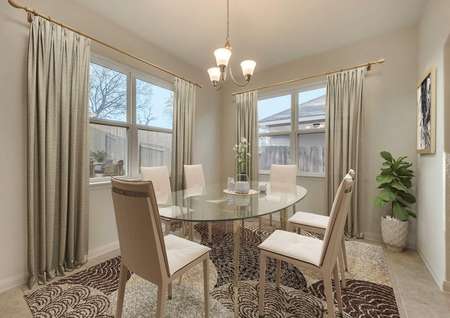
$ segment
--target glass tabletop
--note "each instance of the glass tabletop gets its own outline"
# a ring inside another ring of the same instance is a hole
[[[229,194],[224,192],[226,186],[219,184],[209,185],[205,188],[190,189],[174,192],[167,202],[164,203],[158,202],[160,214],[163,218],[174,220],[193,222],[205,222],[241,220],[271,214],[282,210],[294,205],[306,196],[307,190],[303,187],[284,184],[276,184],[264,183],[266,186],[266,192],[259,192],[259,184],[252,184],[250,189],[254,189],[256,193],[244,195],[240,194]]]

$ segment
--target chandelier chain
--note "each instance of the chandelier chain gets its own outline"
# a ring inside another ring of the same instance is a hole
[[[228,44],[230,41],[230,28],[229,24],[230,26],[229,17],[229,0],[227,0],[227,36],[226,40]]]

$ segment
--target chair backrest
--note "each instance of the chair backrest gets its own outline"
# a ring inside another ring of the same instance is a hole
[[[170,275],[169,268],[160,219],[153,186],[151,181],[127,181],[114,178],[112,181],[112,195],[118,232],[119,242],[122,260],[127,268],[132,272],[152,282],[157,284]]]
[[[295,191],[296,187],[297,167],[296,165],[280,165],[272,164],[270,172],[270,184],[272,192],[276,192]]]
[[[167,166],[159,166],[155,167],[141,167],[142,180],[147,181],[152,181],[153,186],[155,191],[156,199],[158,204],[169,204],[171,201],[171,189],[169,172]]]
[[[206,189],[206,184],[202,164],[197,164],[195,165],[184,165],[185,183],[187,196],[191,196],[202,195]]]
[[[333,265],[337,258],[340,249],[342,245],[342,237],[343,239],[345,225],[348,213],[350,209],[351,200],[354,182],[352,175],[350,173],[346,175],[338,188],[332,207],[329,222],[324,237],[324,241],[321,258],[321,265]]]

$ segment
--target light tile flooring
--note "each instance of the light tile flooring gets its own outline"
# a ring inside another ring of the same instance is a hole
[[[400,311],[401,317],[410,318],[443,318],[450,317],[450,294],[440,292],[422,261],[416,252],[412,251],[407,251],[403,253],[395,253],[385,250],[386,261],[390,271],[393,284]],[[16,318],[31,317],[29,310],[23,298],[23,291],[20,287],[1,294],[0,295],[0,317]],[[110,254],[91,261],[86,265],[88,266],[114,256],[116,254]]]
[[[407,251],[403,253],[396,253],[385,250],[385,258],[390,272],[397,301],[399,306],[401,317],[414,318],[446,318],[450,317],[450,293],[444,293],[440,291],[420,257],[415,251]]]

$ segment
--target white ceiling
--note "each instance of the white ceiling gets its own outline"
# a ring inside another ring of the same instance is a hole
[[[426,0],[238,0],[230,0],[231,30],[231,41],[233,48],[232,64],[236,64],[245,58],[255,59],[259,70],[307,55],[325,51],[417,22]],[[182,59],[205,70],[214,64],[213,49],[223,46],[226,33],[226,0],[134,0],[130,1],[116,0],[74,0],[78,3],[111,20],[161,48]]]

